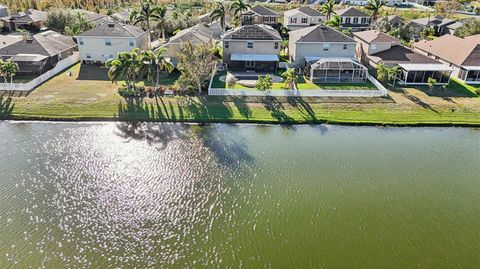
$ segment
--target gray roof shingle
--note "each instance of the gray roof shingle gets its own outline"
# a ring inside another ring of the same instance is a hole
[[[281,37],[278,31],[269,26],[262,24],[255,25],[247,25],[239,27],[228,32],[221,39],[227,39],[248,40],[281,40]]]
[[[79,34],[78,36],[88,36],[109,37],[138,37],[146,32],[138,27],[130,25],[126,25],[116,22],[112,21],[110,22],[106,22],[96,27]]]
[[[294,34],[299,32],[299,39],[294,42],[355,42],[353,39],[338,31],[330,27],[323,25],[317,25],[313,26],[304,28],[291,32],[295,33],[291,35],[293,36],[298,34]]]
[[[370,16],[366,13],[360,10],[353,7],[348,7],[350,8],[347,8],[336,11],[336,14],[340,16],[355,17],[368,17]]]
[[[276,12],[268,8],[261,5],[257,5],[253,7],[248,11],[242,14],[245,15],[252,15],[255,13],[262,16],[278,16],[280,15]]]
[[[298,8],[299,11],[309,16],[324,16],[320,12],[308,6],[306,6]]]
[[[53,56],[59,53],[76,46],[76,44],[72,37],[65,36],[53,31],[46,31],[35,35],[30,39],[20,41],[7,46],[0,49],[0,55],[9,55],[9,56],[21,54],[37,54],[47,56]]]

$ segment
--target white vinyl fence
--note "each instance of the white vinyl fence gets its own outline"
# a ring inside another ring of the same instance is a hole
[[[207,94],[214,96],[226,96],[230,95],[235,96],[266,96],[287,97],[291,96],[304,97],[384,97],[388,95],[388,90],[379,82],[373,77],[368,75],[367,75],[368,80],[374,84],[377,88],[377,90],[325,90],[321,89],[317,90],[272,90],[262,91],[250,89],[243,90],[239,89],[212,88],[211,83]],[[213,76],[212,79],[213,82]]]
[[[48,80],[62,71],[76,63],[80,61],[79,53],[75,52],[74,54],[64,59],[60,60],[54,68],[46,72],[32,80],[26,83],[0,83],[0,91],[18,91],[27,92],[31,91],[35,88]]]

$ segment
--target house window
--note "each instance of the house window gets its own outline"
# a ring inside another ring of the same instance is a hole
[[[276,42],[274,44],[274,49],[278,49],[279,48],[279,44],[280,43]]]
[[[135,44],[135,43],[134,39],[129,39],[129,46],[133,47]]]
[[[291,23],[296,24],[297,22],[297,18],[291,18],[290,21]]]
[[[111,40],[112,39],[108,38],[106,39],[105,40],[105,46],[111,46],[112,45]]]
[[[230,42],[226,41],[225,40],[224,45],[225,48],[229,48],[229,43]]]
[[[358,24],[358,18],[356,17],[354,18],[353,19],[353,24]]]
[[[253,42],[251,41],[247,41],[247,48],[249,49],[253,49]]]
[[[270,17],[270,22],[275,22],[276,21],[276,17]]]
[[[91,54],[86,54],[86,58],[89,59],[91,59]]]
[[[348,44],[343,44],[343,50],[347,50],[348,48]]]
[[[366,18],[362,17],[361,19],[361,23],[364,24],[366,23]]]
[[[323,51],[328,51],[329,50],[330,44],[328,43],[324,43],[323,46]]]
[[[82,37],[78,37],[78,40],[77,38],[79,45],[84,45],[84,41]]]
[[[344,21],[345,23],[346,24],[350,24],[351,23],[351,19],[352,18],[348,17],[347,18],[346,17]]]
[[[308,23],[308,19],[307,18],[303,18],[301,19],[302,23],[303,24],[307,24]]]

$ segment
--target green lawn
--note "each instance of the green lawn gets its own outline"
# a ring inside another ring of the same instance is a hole
[[[204,96],[196,97],[175,97],[132,99],[124,99],[118,95],[116,85],[107,80],[105,69],[92,66],[83,66],[77,65],[71,68],[73,75],[60,74],[44,84],[25,97],[12,97],[0,94],[0,118],[8,119],[41,120],[113,120],[207,122],[305,123],[329,123],[419,125],[457,125],[480,126],[480,97],[468,87],[455,85],[447,92],[429,92],[413,88],[398,89],[390,93],[389,98],[346,98],[246,97],[237,96],[221,97]]]

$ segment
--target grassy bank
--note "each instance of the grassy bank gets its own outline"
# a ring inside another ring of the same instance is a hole
[[[480,97],[474,92],[477,88],[466,88],[459,84],[447,90],[440,89],[430,92],[425,89],[404,88],[393,91],[388,98],[285,98],[263,97],[170,97],[127,100],[117,94],[115,85],[108,81],[105,76],[105,70],[94,67],[82,67],[78,65],[72,68],[73,76],[61,74],[38,88],[26,97],[10,97],[4,94],[0,100],[0,117],[7,119],[38,120],[117,120],[218,122],[313,123],[326,122],[331,123],[411,125],[480,125]]]

